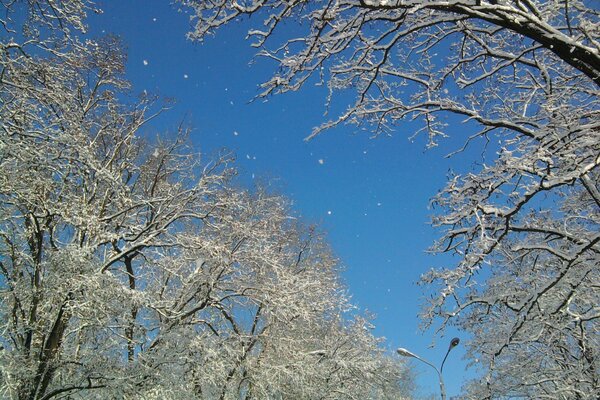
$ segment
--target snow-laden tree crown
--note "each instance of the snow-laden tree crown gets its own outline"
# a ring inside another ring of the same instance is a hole
[[[248,35],[260,55],[272,59],[277,68],[271,79],[264,83],[259,96],[298,90],[307,82],[326,82],[332,99],[353,97],[346,110],[334,119],[314,129],[310,138],[340,124],[355,124],[376,134],[392,132],[406,121],[421,124],[416,134],[427,135],[431,147],[448,135],[458,135],[465,147],[483,145],[493,157],[475,161],[472,172],[450,176],[446,186],[432,201],[437,212],[432,221],[443,233],[434,250],[458,255],[457,265],[428,272],[421,280],[435,291],[423,313],[424,322],[456,325],[470,333],[470,359],[482,368],[483,377],[469,385],[466,395],[474,399],[509,398],[597,399],[600,395],[600,293],[598,283],[600,279],[600,128],[598,90],[600,86],[600,21],[597,1],[565,0],[451,0],[437,1],[381,0],[290,1],[278,0],[216,1],[181,0],[194,11],[195,29],[188,35],[197,41],[232,22],[243,21],[251,25]],[[464,135],[456,125],[462,120]]]
[[[234,172],[229,154],[205,161],[188,146],[185,129],[155,139],[144,137],[139,130],[153,118],[156,107],[149,98],[133,99],[128,94],[129,85],[124,76],[125,57],[117,40],[110,36],[97,41],[85,40],[85,14],[97,11],[87,2],[75,0],[1,1],[0,90],[0,397],[14,399],[289,399],[400,398],[407,393],[407,368],[383,353],[367,319],[353,310],[339,276],[339,266],[319,232],[296,221],[286,199],[261,189],[246,192],[230,183]]]

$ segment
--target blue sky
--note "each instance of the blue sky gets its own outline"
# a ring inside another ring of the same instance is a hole
[[[443,156],[460,146],[451,140],[432,150],[425,151],[425,137],[410,141],[414,126],[399,126],[393,135],[372,139],[369,132],[356,131],[355,127],[343,127],[328,131],[309,142],[303,140],[313,128],[325,120],[325,89],[309,84],[302,91],[273,97],[266,101],[249,102],[258,92],[257,85],[270,76],[275,66],[261,59],[250,65],[255,51],[245,39],[247,26],[230,25],[202,44],[186,41],[185,34],[190,28],[189,16],[164,0],[105,0],[96,2],[105,13],[89,19],[92,37],[113,32],[121,37],[128,53],[127,77],[133,84],[133,95],[143,91],[176,101],[171,109],[152,122],[148,130],[153,134],[175,129],[182,120],[194,127],[191,139],[200,150],[209,155],[225,148],[237,154],[241,183],[261,178],[292,200],[295,211],[310,223],[316,223],[326,232],[334,250],[346,269],[344,276],[355,304],[375,314],[376,335],[387,337],[388,348],[404,347],[439,365],[455,332],[449,332],[441,339],[432,331],[420,332],[418,315],[423,294],[416,283],[420,275],[433,266],[450,266],[451,257],[429,255],[425,252],[437,236],[429,224],[428,200],[443,186],[449,169],[468,169],[468,153],[448,160]],[[444,374],[449,396],[458,394],[461,384],[473,373],[466,373],[462,347],[458,346],[446,363]],[[438,393],[437,379],[434,372],[417,363],[422,394]],[[465,127],[457,126],[451,129],[458,136]]]

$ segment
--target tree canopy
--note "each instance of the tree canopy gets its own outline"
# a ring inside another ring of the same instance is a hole
[[[302,225],[285,198],[260,188],[245,190],[235,186],[232,156],[226,153],[208,160],[193,151],[183,127],[154,139],[143,133],[158,107],[149,97],[132,98],[124,72],[125,55],[117,38],[85,39],[85,14],[94,10],[89,2],[74,0],[2,1],[0,65],[0,397],[18,399],[94,398],[311,399],[400,398],[410,391],[409,371],[397,360],[384,353],[368,319],[353,309],[339,275],[340,267],[317,228]]]

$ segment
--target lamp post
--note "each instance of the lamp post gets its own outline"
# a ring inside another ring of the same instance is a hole
[[[460,338],[453,338],[450,342],[448,349],[442,362],[441,366],[439,370],[435,365],[406,349],[402,348],[398,348],[397,352],[400,356],[414,358],[424,363],[433,368],[436,372],[438,376],[440,388],[441,398],[442,400],[446,400],[446,392],[444,383],[442,375],[443,367],[446,360],[450,351],[460,343]]]

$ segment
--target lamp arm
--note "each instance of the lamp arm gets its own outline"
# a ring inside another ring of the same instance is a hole
[[[444,364],[449,354],[453,347],[449,347],[441,364],[440,371],[440,373],[444,371],[443,370]]]
[[[413,357],[428,365],[433,368],[436,372],[438,376],[439,380],[441,397],[442,400],[446,400],[446,392],[444,383],[442,375],[440,370],[434,365],[426,360],[422,358],[417,355],[414,355]]]

